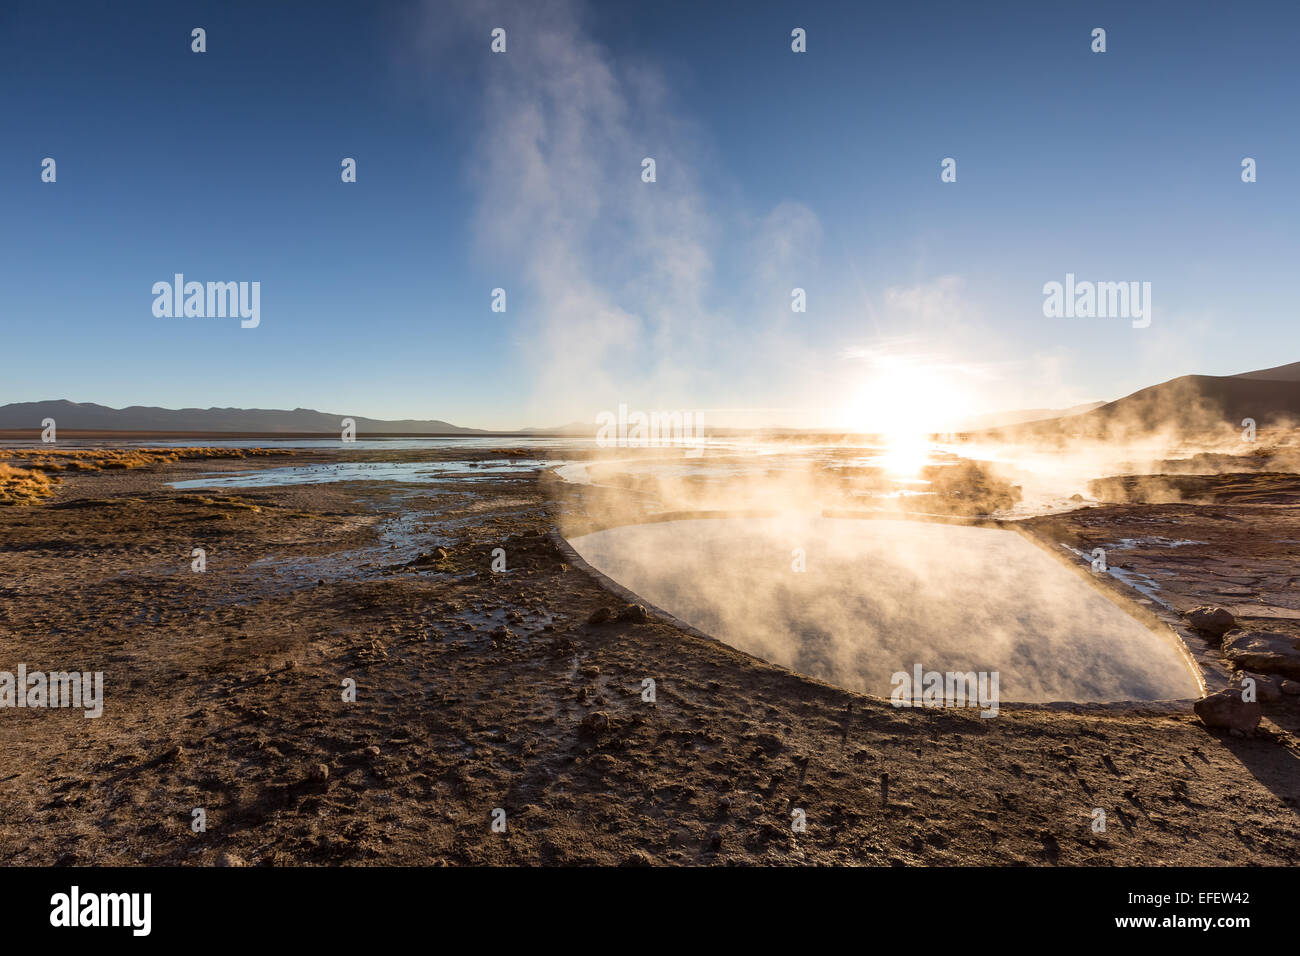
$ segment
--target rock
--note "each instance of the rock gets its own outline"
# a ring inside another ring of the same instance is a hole
[[[623,861],[621,865],[627,867],[653,866],[653,860],[644,851],[636,850],[629,854]]]
[[[585,715],[580,724],[579,730],[582,735],[595,738],[603,736],[609,733],[611,728],[611,722],[608,714],[602,711],[594,711]]]
[[[619,612],[618,619],[621,621],[627,621],[637,623],[644,623],[650,618],[645,607],[638,604],[628,604]]]
[[[1238,668],[1300,680],[1300,639],[1293,635],[1276,631],[1259,631],[1237,628],[1227,633],[1223,640],[1223,655]]]
[[[1282,693],[1276,681],[1270,677],[1243,671],[1239,676],[1243,681],[1248,678],[1255,681],[1256,699],[1262,703],[1271,703],[1282,699]]]
[[[1292,680],[1282,680],[1279,688],[1282,694],[1293,696],[1300,696],[1300,682]]]
[[[1084,499],[1082,495],[1078,493],[1075,493],[1070,496],[1069,500],[1075,502],[1082,502]]]
[[[1262,708],[1258,702],[1244,702],[1239,689],[1229,688],[1196,701],[1193,707],[1196,713],[1207,727],[1220,728],[1245,732],[1255,730],[1262,718]]]
[[[375,745],[371,745],[366,748],[366,753],[371,756],[381,756],[381,748]]]
[[[247,865],[245,861],[237,855],[229,852],[222,852],[219,856],[216,862],[216,866],[221,867],[243,867]]]
[[[1220,637],[1236,626],[1235,616],[1221,606],[1203,605],[1191,609],[1183,614],[1190,627],[1216,637]]]
[[[611,620],[613,616],[611,611],[606,607],[602,606],[594,611],[587,620],[588,625],[601,625]]]
[[[309,779],[314,782],[319,783],[323,783],[327,781],[329,776],[329,766],[323,763],[314,765],[309,771]]]

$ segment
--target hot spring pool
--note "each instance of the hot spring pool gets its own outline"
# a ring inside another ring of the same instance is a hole
[[[1000,700],[1102,702],[1199,698],[1201,686],[1171,633],[1166,637],[1148,627],[1015,531],[916,521],[780,517],[691,519],[617,527],[569,539],[572,546],[591,566],[679,619],[745,652],[849,690],[890,698],[896,672],[998,672]]]

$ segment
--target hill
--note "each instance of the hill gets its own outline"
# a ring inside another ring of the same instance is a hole
[[[1079,415],[995,429],[997,435],[1013,440],[1042,440],[1054,438],[1113,439],[1134,438],[1161,432],[1176,436],[1240,429],[1243,419],[1252,418],[1259,428],[1300,424],[1300,362],[1287,365],[1229,376],[1186,375],[1138,391]]]

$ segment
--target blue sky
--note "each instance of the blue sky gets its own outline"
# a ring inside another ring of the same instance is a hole
[[[375,417],[434,417],[483,428],[557,424],[616,407],[703,409],[714,419],[839,423],[932,413],[936,394],[971,412],[1103,400],[1184,373],[1224,374],[1300,360],[1293,289],[1300,204],[1286,164],[1298,151],[1294,4],[1118,4],[606,3],[222,3],[6,4],[0,11],[0,234],[4,356],[0,402],[61,398],[117,405],[304,407]],[[180,272],[195,280],[261,282],[261,326],[242,330],[237,320],[155,318],[151,286]],[[1044,318],[1042,286],[1070,272],[1085,280],[1152,282],[1153,321]],[[358,183],[340,183],[341,158],[357,158]],[[806,28],[808,53],[790,52],[791,28]],[[939,182],[942,158],[957,159],[957,183]],[[1259,182],[1241,183],[1240,161],[1256,158]],[[790,289],[807,290],[808,312],[790,312]],[[491,54],[489,32],[507,29],[507,53]],[[206,28],[208,52],[191,53],[190,30]],[[1107,29],[1107,53],[1089,51],[1092,28]],[[642,157],[656,158],[657,183],[641,182]],[[40,182],[40,161],[55,158],[58,182]],[[506,313],[489,310],[492,288],[507,289]]]

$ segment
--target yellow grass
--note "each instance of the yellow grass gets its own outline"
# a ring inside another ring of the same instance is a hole
[[[0,463],[0,506],[27,504],[32,504],[54,493],[53,482],[58,482],[57,478],[53,480],[42,472],[25,470]]]
[[[228,458],[239,459],[293,454],[291,450],[283,449],[195,447],[175,448],[81,449],[66,450],[40,449],[0,450],[0,505],[33,504],[54,494],[54,485],[62,480],[57,477],[50,478],[50,472],[86,472],[140,468],[155,464],[189,460]],[[4,460],[15,462],[23,467],[4,464]]]

